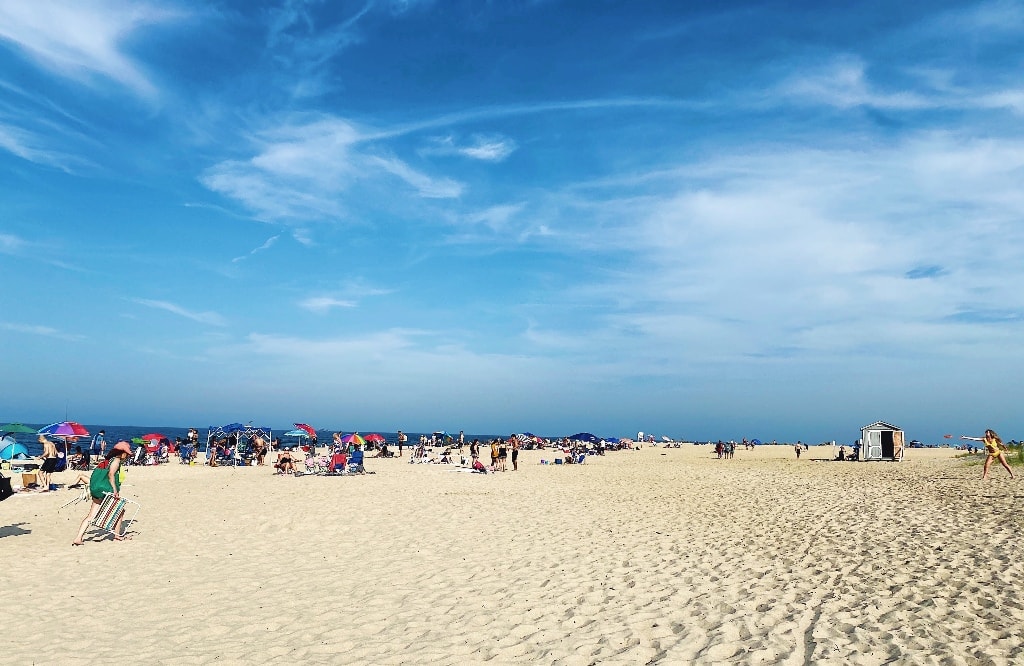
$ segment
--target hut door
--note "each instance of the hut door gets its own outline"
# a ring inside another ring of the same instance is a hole
[[[881,432],[876,430],[871,430],[866,432],[866,440],[865,444],[866,454],[865,460],[879,460],[882,456],[883,452],[882,445]]]
[[[894,431],[883,431],[880,433],[881,437],[881,457],[884,459],[893,459],[895,451],[894,438]]]
[[[893,434],[893,459],[897,461],[901,460],[903,456],[904,438],[902,431],[895,431]]]

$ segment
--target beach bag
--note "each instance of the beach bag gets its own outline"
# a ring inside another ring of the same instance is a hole
[[[0,501],[5,500],[14,494],[10,477],[0,475]]]

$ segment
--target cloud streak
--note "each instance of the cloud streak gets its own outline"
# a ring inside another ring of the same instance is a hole
[[[165,301],[136,298],[132,298],[132,302],[151,308],[165,311],[196,322],[213,326],[223,327],[227,325],[226,319],[221,315],[215,312],[193,312],[173,303]]]
[[[118,0],[108,0],[86,4],[62,2],[55,0],[36,0],[32,2],[5,0],[0,3],[0,38],[16,46],[42,67],[60,76],[91,86],[97,76],[117,82],[140,97],[151,99],[157,96],[158,90],[138,65],[121,50],[121,43],[144,26],[165,23],[177,17],[177,13],[145,4]]]

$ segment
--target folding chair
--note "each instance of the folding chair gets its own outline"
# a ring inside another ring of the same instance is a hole
[[[129,523],[134,523],[141,506],[136,502],[123,497],[116,497],[111,493],[105,493],[103,501],[92,522],[93,525],[102,531],[118,536],[113,530],[122,514],[132,511],[131,517],[124,516]]]

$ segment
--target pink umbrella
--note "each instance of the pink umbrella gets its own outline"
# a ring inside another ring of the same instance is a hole
[[[49,425],[39,430],[38,434],[68,438],[88,436],[90,434],[86,428],[80,424],[76,422],[65,421]]]

